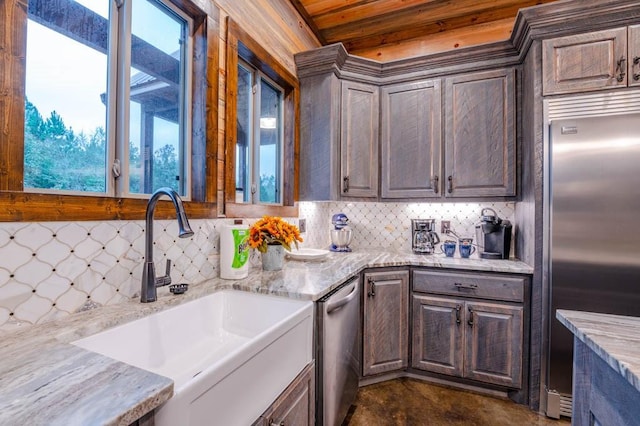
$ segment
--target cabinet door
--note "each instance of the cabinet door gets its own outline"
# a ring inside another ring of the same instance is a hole
[[[463,361],[464,301],[451,298],[443,298],[414,294],[413,299],[412,368],[460,377],[463,372]]]
[[[628,82],[629,86],[640,86],[640,25],[636,25],[628,27]]]
[[[516,183],[515,173],[516,163],[515,119],[516,115],[515,96],[515,69],[504,69],[447,78],[446,82],[445,105],[446,122],[445,127],[445,197],[456,197],[511,196],[515,195]]]
[[[465,362],[464,377],[485,382],[517,388],[521,388],[522,374],[523,330],[523,310],[522,306],[516,306],[479,302],[466,302]]]
[[[377,86],[346,81],[342,81],[341,121],[341,161],[342,195],[349,197],[378,197],[378,151],[379,91]]]
[[[267,426],[276,425],[290,425],[311,426],[315,424],[315,371],[313,363],[304,369],[261,417],[254,425],[263,425]]]
[[[399,272],[377,272],[364,274],[364,288],[363,355],[363,375],[366,376],[406,368],[408,364],[408,290],[409,272],[404,270]]]
[[[439,197],[441,153],[441,93],[440,80],[426,81],[383,87],[381,93],[381,198],[418,198]]]
[[[627,31],[626,27],[550,39],[543,41],[543,95],[566,93],[576,93],[616,87],[626,87],[627,83]]]

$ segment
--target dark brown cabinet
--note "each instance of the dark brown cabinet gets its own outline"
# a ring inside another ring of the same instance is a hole
[[[636,25],[550,39],[543,41],[543,95],[586,92],[590,91],[640,85],[640,26]]]
[[[315,424],[315,373],[314,364],[312,362],[302,371],[277,399],[254,424],[253,426],[311,426]]]
[[[440,197],[441,153],[441,101],[441,83],[439,79],[435,79],[381,87],[381,198],[427,198]]]
[[[412,327],[412,357],[411,366],[416,369],[520,389],[522,385],[524,338],[524,309],[523,302],[525,278],[506,277],[489,274],[469,274],[423,271],[414,271],[412,303],[413,320]],[[474,300],[478,298],[485,298],[494,300]]]
[[[406,368],[408,364],[408,309],[409,287],[409,271],[382,271],[380,272],[368,272],[364,274],[363,289],[363,376],[373,375]]]
[[[379,91],[377,86],[347,81],[342,81],[341,104],[341,157],[342,195],[346,197],[378,197],[378,143],[379,103]]]
[[[471,197],[516,196],[516,120],[515,69],[509,68],[450,77],[445,80],[445,134],[444,193],[446,197]]]

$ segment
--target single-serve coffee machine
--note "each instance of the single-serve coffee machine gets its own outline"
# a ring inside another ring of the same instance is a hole
[[[435,247],[440,241],[438,234],[435,231],[435,219],[411,219],[412,229],[412,249],[414,253],[423,254],[430,254],[434,252]]]
[[[508,259],[510,255],[512,228],[510,221],[499,218],[495,211],[490,208],[483,208],[481,212],[481,222],[475,226],[476,232],[476,238],[478,246],[480,258],[489,259]]]

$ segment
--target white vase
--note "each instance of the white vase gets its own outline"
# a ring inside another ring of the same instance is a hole
[[[281,270],[283,266],[284,260],[285,248],[280,244],[268,244],[266,253],[261,253],[262,262],[262,266],[263,270],[268,271],[274,271]]]

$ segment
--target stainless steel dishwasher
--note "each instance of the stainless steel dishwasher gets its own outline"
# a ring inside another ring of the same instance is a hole
[[[351,405],[355,399],[358,388],[361,352],[360,347],[360,279],[356,277],[343,285],[336,291],[320,299],[317,311],[318,331],[318,338],[316,348],[316,356],[319,366],[317,370],[317,387],[318,403],[316,413],[318,425],[331,426],[337,426],[341,425]]]

